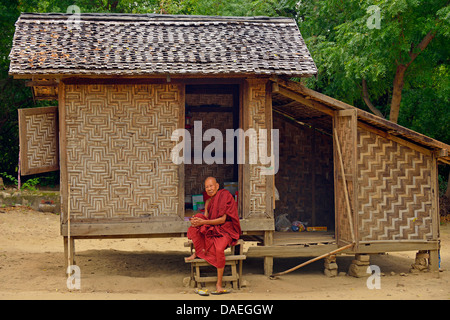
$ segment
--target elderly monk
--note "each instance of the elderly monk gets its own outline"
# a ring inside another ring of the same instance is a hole
[[[224,189],[219,190],[219,185],[214,177],[208,177],[205,181],[205,191],[210,198],[206,201],[205,208],[205,214],[196,214],[191,220],[191,225],[188,230],[187,235],[194,243],[195,253],[186,260],[191,260],[197,257],[205,260],[209,263],[217,268],[217,276],[216,291],[212,293],[220,294],[228,292],[222,288],[222,281],[225,264],[225,257],[224,250],[230,246],[235,245],[240,236],[241,230],[237,209],[237,205],[233,197],[229,191]]]

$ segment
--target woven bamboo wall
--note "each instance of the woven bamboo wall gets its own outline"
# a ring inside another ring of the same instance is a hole
[[[186,106],[216,106],[229,107],[233,107],[233,94],[186,94]]]
[[[360,240],[366,241],[375,240],[427,240],[432,238],[432,189],[431,185],[432,163],[432,158],[417,151],[358,127],[358,157],[357,161],[358,183],[358,206],[357,211],[358,215]]]
[[[179,175],[178,166],[172,163],[170,155],[171,150],[176,143],[171,141],[172,132],[178,127],[178,121],[183,110],[180,88],[175,85],[67,85],[65,92],[66,134],[67,140],[67,166],[68,180],[71,186],[71,218],[76,219],[131,219],[147,217],[174,215],[178,213]]]
[[[229,181],[233,181],[234,173],[234,165],[225,163],[225,159],[223,159],[223,164],[193,164],[193,160],[190,164],[185,164],[185,191],[186,195],[201,194],[204,190],[204,182],[207,177],[211,176],[215,177],[220,184],[220,188],[223,188],[223,182]],[[220,130],[225,138],[226,129],[233,129],[233,114],[230,112],[191,112],[192,122],[197,121],[202,121],[202,134],[207,130],[212,128]],[[204,148],[211,143],[210,141],[203,141],[203,146],[202,151],[206,149]],[[192,140],[192,149],[191,154],[194,155],[193,144]],[[225,139],[223,150],[225,153]],[[193,135],[193,130],[190,130],[191,135]]]
[[[331,137],[305,126],[301,126],[275,113],[272,121],[275,128],[280,130],[280,165],[279,170],[275,177],[275,185],[280,195],[280,200],[276,201],[275,216],[287,213],[290,221],[296,221],[309,222],[310,227],[312,223],[312,212],[315,211],[315,225],[327,226],[330,230],[334,230],[333,153],[333,143]]]
[[[252,128],[258,133],[260,129],[272,129],[272,124],[271,115],[272,111],[267,99],[269,99],[266,93],[266,87],[267,81],[253,79],[247,81],[247,92],[245,93],[247,101],[247,110],[244,110],[245,114],[244,119],[244,129]],[[272,217],[273,213],[268,206],[268,193],[269,184],[273,184],[273,176],[261,175],[261,164],[249,164],[248,169],[249,177],[245,178],[244,186],[249,195],[247,208],[244,209],[245,218]],[[248,140],[245,145],[248,145]],[[248,157],[246,161],[248,164]]]

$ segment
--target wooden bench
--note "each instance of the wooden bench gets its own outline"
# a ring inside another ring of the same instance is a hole
[[[230,265],[231,271],[231,275],[225,275],[225,269],[224,272],[223,281],[226,282],[226,281],[231,282],[234,289],[240,289],[242,280],[242,271],[243,261],[246,257],[243,252],[244,241],[240,239],[235,246],[230,246],[230,252],[225,252],[225,268]],[[191,267],[191,280],[194,284],[194,287],[199,287],[204,286],[204,283],[209,282],[217,282],[217,275],[213,276],[202,276],[200,269],[202,267],[212,266],[208,262],[203,259],[198,258],[191,260],[185,260],[186,263],[190,263]],[[190,247],[191,255],[194,251],[193,241],[189,240],[189,241],[185,243],[185,247]]]

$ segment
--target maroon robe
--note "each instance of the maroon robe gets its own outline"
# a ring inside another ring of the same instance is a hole
[[[202,214],[197,214],[194,216],[204,219],[211,220],[219,218],[226,214],[227,216],[225,223],[218,225],[203,225],[199,227],[188,227],[187,237],[192,240],[195,248],[196,256],[206,261],[217,268],[223,268],[225,265],[225,258],[224,251],[227,247],[235,244],[240,237],[241,231],[236,202],[230,192],[225,189],[220,189],[210,201],[207,208],[208,214],[208,219]]]

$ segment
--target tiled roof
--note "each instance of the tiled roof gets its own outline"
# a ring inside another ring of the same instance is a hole
[[[37,75],[41,74],[70,75],[80,74],[101,75],[200,74],[242,74],[304,76],[311,76],[317,74],[317,69],[294,20],[286,18],[250,17],[172,16],[168,15],[98,14],[81,14],[77,24],[74,16],[63,14],[39,14],[23,13],[18,19],[10,57],[10,75]]]

